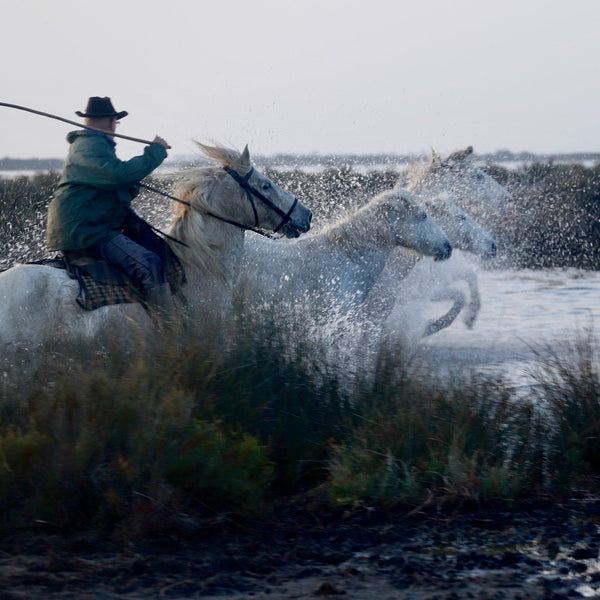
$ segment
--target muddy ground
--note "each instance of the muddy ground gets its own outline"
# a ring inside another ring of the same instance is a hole
[[[187,523],[151,538],[113,534],[110,538],[91,532],[66,537],[47,531],[25,531],[0,540],[0,600],[75,599],[113,600],[184,599],[290,599],[336,597],[346,600],[381,599],[555,599],[600,596],[600,530],[600,497],[582,497],[562,501],[547,499],[506,507],[431,509],[409,513],[407,509],[362,509],[351,512],[323,507],[313,502],[292,502],[261,519],[243,519],[226,516]]]

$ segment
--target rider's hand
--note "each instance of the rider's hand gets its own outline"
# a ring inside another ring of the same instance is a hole
[[[162,146],[166,149],[170,149],[171,147],[164,139],[157,135],[156,135],[153,141],[153,143],[157,143]]]

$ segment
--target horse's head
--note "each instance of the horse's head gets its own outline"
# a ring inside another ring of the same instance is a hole
[[[449,239],[453,247],[473,253],[485,259],[492,259],[496,254],[497,248],[496,243],[492,235],[465,212],[449,199],[448,194],[444,194],[431,198],[424,199],[423,204],[428,213],[432,215]]]
[[[413,167],[409,176],[411,180],[409,184],[409,189],[423,197],[437,196],[441,193],[446,193],[449,199],[464,210],[475,216],[487,216],[504,212],[507,206],[512,200],[511,194],[493,178],[470,160],[474,149],[470,146],[464,150],[456,151],[444,159],[433,153],[430,162],[424,167]]]
[[[452,249],[451,243],[435,221],[420,205],[420,199],[406,189],[397,188],[382,193],[375,197],[367,206],[371,205],[381,224],[390,236],[391,244],[395,246],[403,246],[429,256],[433,256],[437,260],[444,260],[450,257]]]
[[[213,173],[213,181],[209,191],[201,194],[204,200],[206,213],[230,223],[251,229],[276,232],[280,231],[287,237],[296,237],[309,230],[313,213],[295,197],[283,189],[252,166],[247,145],[242,153],[225,148],[208,146],[197,143],[204,153],[220,163],[222,168]]]

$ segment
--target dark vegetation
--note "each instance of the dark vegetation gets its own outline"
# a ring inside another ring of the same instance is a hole
[[[45,222],[47,214],[47,208],[52,196],[52,192],[58,181],[59,177],[56,172],[40,173],[32,177],[21,176],[14,178],[0,179],[0,237],[2,241],[0,255],[0,269],[6,269],[18,262],[25,262],[39,259],[45,256]]]
[[[0,356],[0,531],[39,526],[60,532],[94,528],[133,535],[182,527],[193,529],[203,519],[222,514],[262,513],[276,502],[297,494],[320,495],[330,503],[353,506],[369,504],[413,506],[469,502],[513,502],[525,497],[569,494],[578,488],[596,492],[600,466],[600,376],[597,358],[598,344],[592,334],[584,334],[552,359],[541,360],[536,391],[516,402],[501,381],[462,376],[443,383],[395,350],[381,345],[375,373],[358,376],[350,390],[337,374],[314,369],[319,353],[298,332],[239,313],[233,328],[215,326],[214,335],[197,338],[192,323],[155,333],[131,332],[92,343],[48,346],[31,354]],[[573,266],[596,269],[596,223],[599,215],[600,167],[534,165],[514,171],[489,166],[488,170],[514,194],[518,227],[496,231],[505,259],[520,267]],[[57,174],[0,181],[2,206],[3,264],[43,257],[43,220]],[[272,171],[269,175],[310,204],[320,225],[394,184],[398,175],[390,170],[361,174],[351,169],[329,169],[317,174]],[[167,208],[156,210],[156,198],[140,197],[137,209],[158,226],[167,222]],[[293,361],[286,349],[293,336],[297,355],[303,344],[312,361]]]
[[[575,490],[596,491],[600,467],[600,382],[596,341],[583,335],[568,353],[556,351],[561,360],[540,362],[539,390],[515,401],[503,382],[462,376],[445,383],[396,352],[381,346],[377,371],[358,378],[350,391],[335,373],[317,377],[313,369],[285,358],[290,332],[240,314],[230,334],[216,325],[213,339],[195,337],[193,325],[150,334],[132,333],[97,342],[56,347],[56,343],[35,352],[36,368],[32,363],[33,355],[24,353],[25,363],[3,356],[0,396],[0,532],[35,527],[53,531],[78,531],[92,528],[129,536],[178,530],[192,531],[201,523],[226,514],[233,518],[261,514],[273,505],[300,494],[343,506],[377,505],[403,507],[509,503],[529,498],[569,496]]]
[[[515,201],[512,207],[494,226],[494,233],[503,252],[516,267],[544,268],[549,267],[573,267],[596,270],[600,267],[600,163],[590,168],[580,165],[560,165],[536,163],[516,170],[510,170],[492,166],[487,167],[487,172],[512,193]]]

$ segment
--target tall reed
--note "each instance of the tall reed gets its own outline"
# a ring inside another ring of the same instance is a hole
[[[0,386],[0,526],[3,530],[42,523],[58,530],[91,527],[134,533],[189,525],[224,511],[261,512],[272,500],[303,491],[324,489],[334,501],[352,505],[363,503],[423,503],[511,500],[550,489],[568,491],[589,481],[600,468],[598,377],[595,347],[589,338],[574,345],[573,361],[566,363],[558,353],[539,375],[538,397],[515,399],[501,380],[463,375],[444,379],[402,349],[379,343],[374,367],[355,368],[351,379],[345,378],[345,365],[330,366],[328,344],[316,342],[301,322],[275,323],[252,312],[239,312],[234,322],[218,323],[201,337],[192,323],[174,324],[153,332],[131,330],[86,341],[56,342],[23,355],[17,364],[13,355],[3,357]]]
[[[545,344],[538,349],[539,356],[538,367],[533,374],[537,382],[536,398],[539,404],[546,412],[549,425],[547,436],[547,459],[546,470],[552,483],[559,488],[570,489],[580,486],[589,489],[595,489],[600,480],[600,369],[598,340],[592,327],[575,330],[571,338],[551,345]]]
[[[354,410],[355,423],[348,441],[334,448],[328,487],[340,502],[399,502],[418,504],[428,501],[441,502],[471,500],[512,499],[535,489],[540,466],[538,453],[540,421],[529,402],[515,404],[511,399],[506,386],[499,381],[462,376],[450,381],[438,378],[402,356],[383,350],[374,382],[362,391],[360,403]]]

